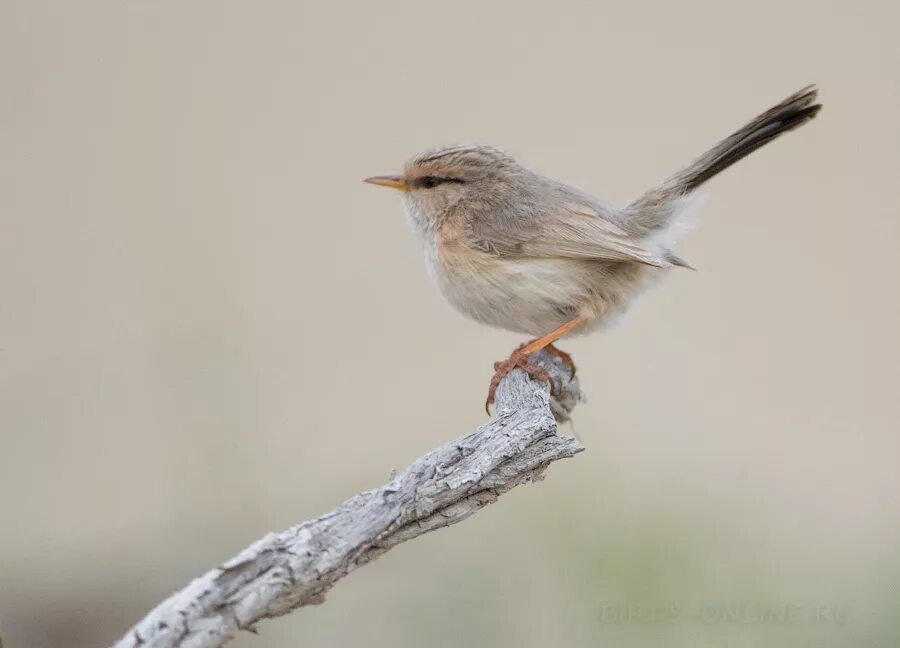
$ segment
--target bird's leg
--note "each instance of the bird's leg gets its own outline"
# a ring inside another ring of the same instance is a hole
[[[550,346],[553,353],[562,359],[572,370],[574,376],[574,364],[569,356],[551,346],[554,342],[587,320],[579,316],[561,325],[546,335],[521,345],[514,351],[507,360],[496,362],[494,366],[495,372],[490,384],[485,409],[490,415],[490,407],[494,400],[496,390],[501,380],[511,371],[516,368],[521,368],[533,377],[548,382],[553,392],[553,383],[549,375],[542,367],[528,362],[529,357],[541,349]],[[569,359],[567,363],[562,355]]]

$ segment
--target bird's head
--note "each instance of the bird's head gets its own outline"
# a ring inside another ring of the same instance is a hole
[[[412,158],[405,164],[403,173],[399,175],[375,176],[364,180],[369,183],[393,188],[402,191],[407,214],[419,226],[431,227],[438,221],[455,213],[473,217],[483,210],[495,208],[515,194],[529,172],[513,158],[498,148],[479,145],[460,145],[428,150]]]

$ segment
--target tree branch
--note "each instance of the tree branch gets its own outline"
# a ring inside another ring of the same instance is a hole
[[[160,604],[115,644],[115,648],[211,648],[223,645],[240,630],[252,630],[259,620],[286,614],[301,606],[323,603],[325,594],[339,579],[397,545],[425,533],[461,521],[517,485],[542,478],[543,471],[552,461],[573,456],[584,449],[573,437],[558,436],[555,418],[563,422],[581,396],[578,384],[558,358],[542,350],[531,359],[548,371],[555,384],[552,399],[547,385],[516,369],[499,384],[495,417],[474,432],[429,452],[377,489],[357,494],[329,513],[276,534],[268,534],[231,559],[197,579]]]

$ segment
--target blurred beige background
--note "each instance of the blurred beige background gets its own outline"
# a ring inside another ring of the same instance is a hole
[[[900,397],[898,202],[900,87],[896,3],[776,2],[730,3],[418,2],[55,1],[2,0],[0,7],[0,629],[10,647],[101,646],[110,643],[162,598],[264,533],[318,515],[434,446],[478,426],[491,364],[523,340],[462,319],[432,289],[395,195],[360,183],[364,176],[395,171],[406,157],[430,145],[474,141],[502,145],[537,169],[624,203],[760,111],[808,82],[819,82],[825,107],[818,121],[759,152],[715,181],[699,227],[679,249],[700,271],[678,272],[645,299],[619,330],[562,344],[576,356],[590,401],[579,408],[574,426],[590,451],[551,469],[544,484],[519,489],[466,523],[401,547],[336,586],[325,605],[265,624],[235,646],[898,646]],[[726,621],[719,612],[729,606],[798,606],[805,616],[788,622]],[[681,606],[679,620],[640,618],[641,613]],[[814,605],[836,612],[840,620],[806,618]]]

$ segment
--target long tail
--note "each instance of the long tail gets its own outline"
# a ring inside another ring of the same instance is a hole
[[[659,186],[646,193],[626,208],[629,218],[636,230],[648,233],[667,225],[669,220],[679,211],[678,206],[685,196],[713,177],[767,143],[813,119],[821,109],[821,105],[814,103],[819,92],[813,84],[790,96],[780,103],[763,113],[707,151],[688,166],[671,177]]]

